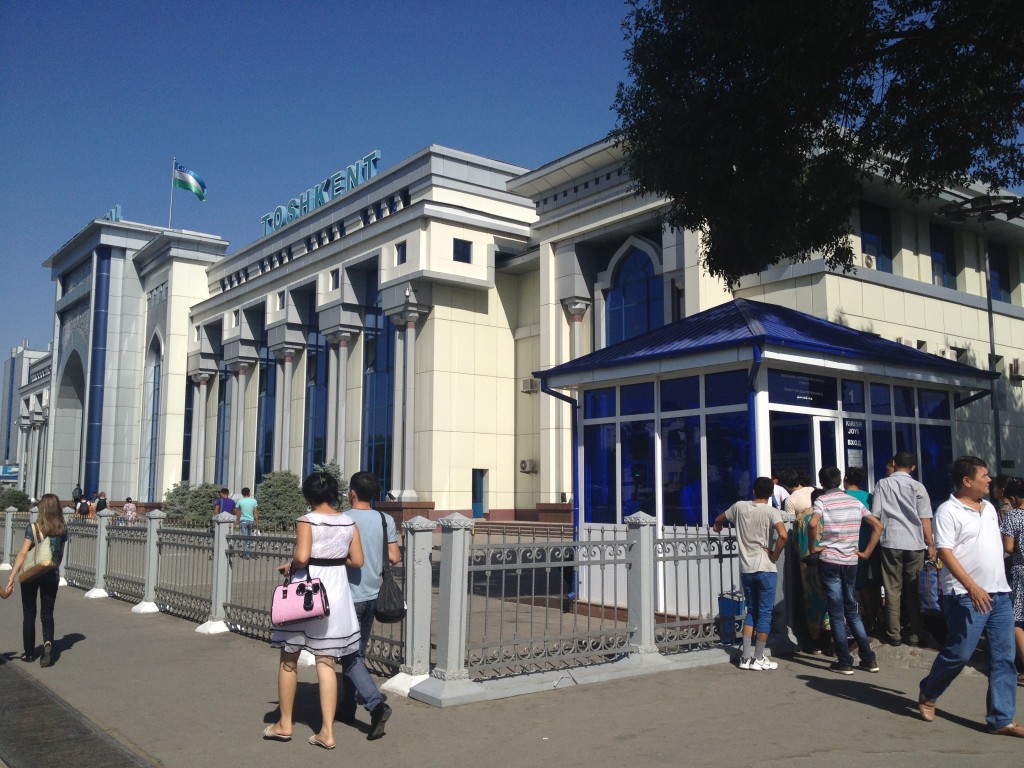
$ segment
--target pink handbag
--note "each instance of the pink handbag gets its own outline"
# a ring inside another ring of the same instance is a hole
[[[293,582],[288,581],[276,587],[273,594],[271,610],[271,621],[274,627],[278,627],[307,620],[330,616],[330,608],[326,590],[319,578],[311,578],[307,575],[306,579]]]

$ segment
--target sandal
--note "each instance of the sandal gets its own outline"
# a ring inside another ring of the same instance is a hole
[[[24,662],[31,662],[34,660],[34,656],[27,653],[24,653],[19,656],[20,660]]]

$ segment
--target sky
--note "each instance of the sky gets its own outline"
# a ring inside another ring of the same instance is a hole
[[[374,150],[381,150],[380,172],[434,143],[533,169],[605,137],[615,124],[613,104],[618,83],[626,77],[621,23],[628,9],[623,0],[437,0],[431,3],[394,0],[388,3],[310,0],[301,4],[255,0],[216,1],[98,0],[54,3],[4,0],[0,2],[0,165],[5,179],[0,190],[0,351],[28,341],[32,349],[44,349],[51,340],[55,287],[42,263],[93,220],[120,204],[125,221],[167,226],[173,156],[207,183],[206,203],[185,190],[174,191],[173,227],[223,236],[231,254],[261,237],[261,215]]]

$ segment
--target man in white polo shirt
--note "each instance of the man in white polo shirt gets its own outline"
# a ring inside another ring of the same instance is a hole
[[[948,627],[946,643],[936,658],[928,675],[921,683],[918,707],[923,720],[934,721],[937,700],[957,676],[971,657],[983,631],[987,636],[989,674],[986,720],[992,734],[1024,737],[1024,727],[1014,722],[1017,693],[1013,632],[1014,628],[1013,607],[1003,565],[1003,552],[996,511],[986,499],[991,481],[985,462],[974,456],[962,456],[953,463],[951,476],[955,493],[936,510],[934,521],[935,546],[944,566],[942,573],[943,607]]]

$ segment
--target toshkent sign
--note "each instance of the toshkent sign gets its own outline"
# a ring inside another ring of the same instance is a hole
[[[378,165],[381,155],[380,150],[375,150],[342,171],[338,171],[299,195],[264,215],[260,219],[263,229],[263,235],[268,235],[313,211],[377,175]]]

